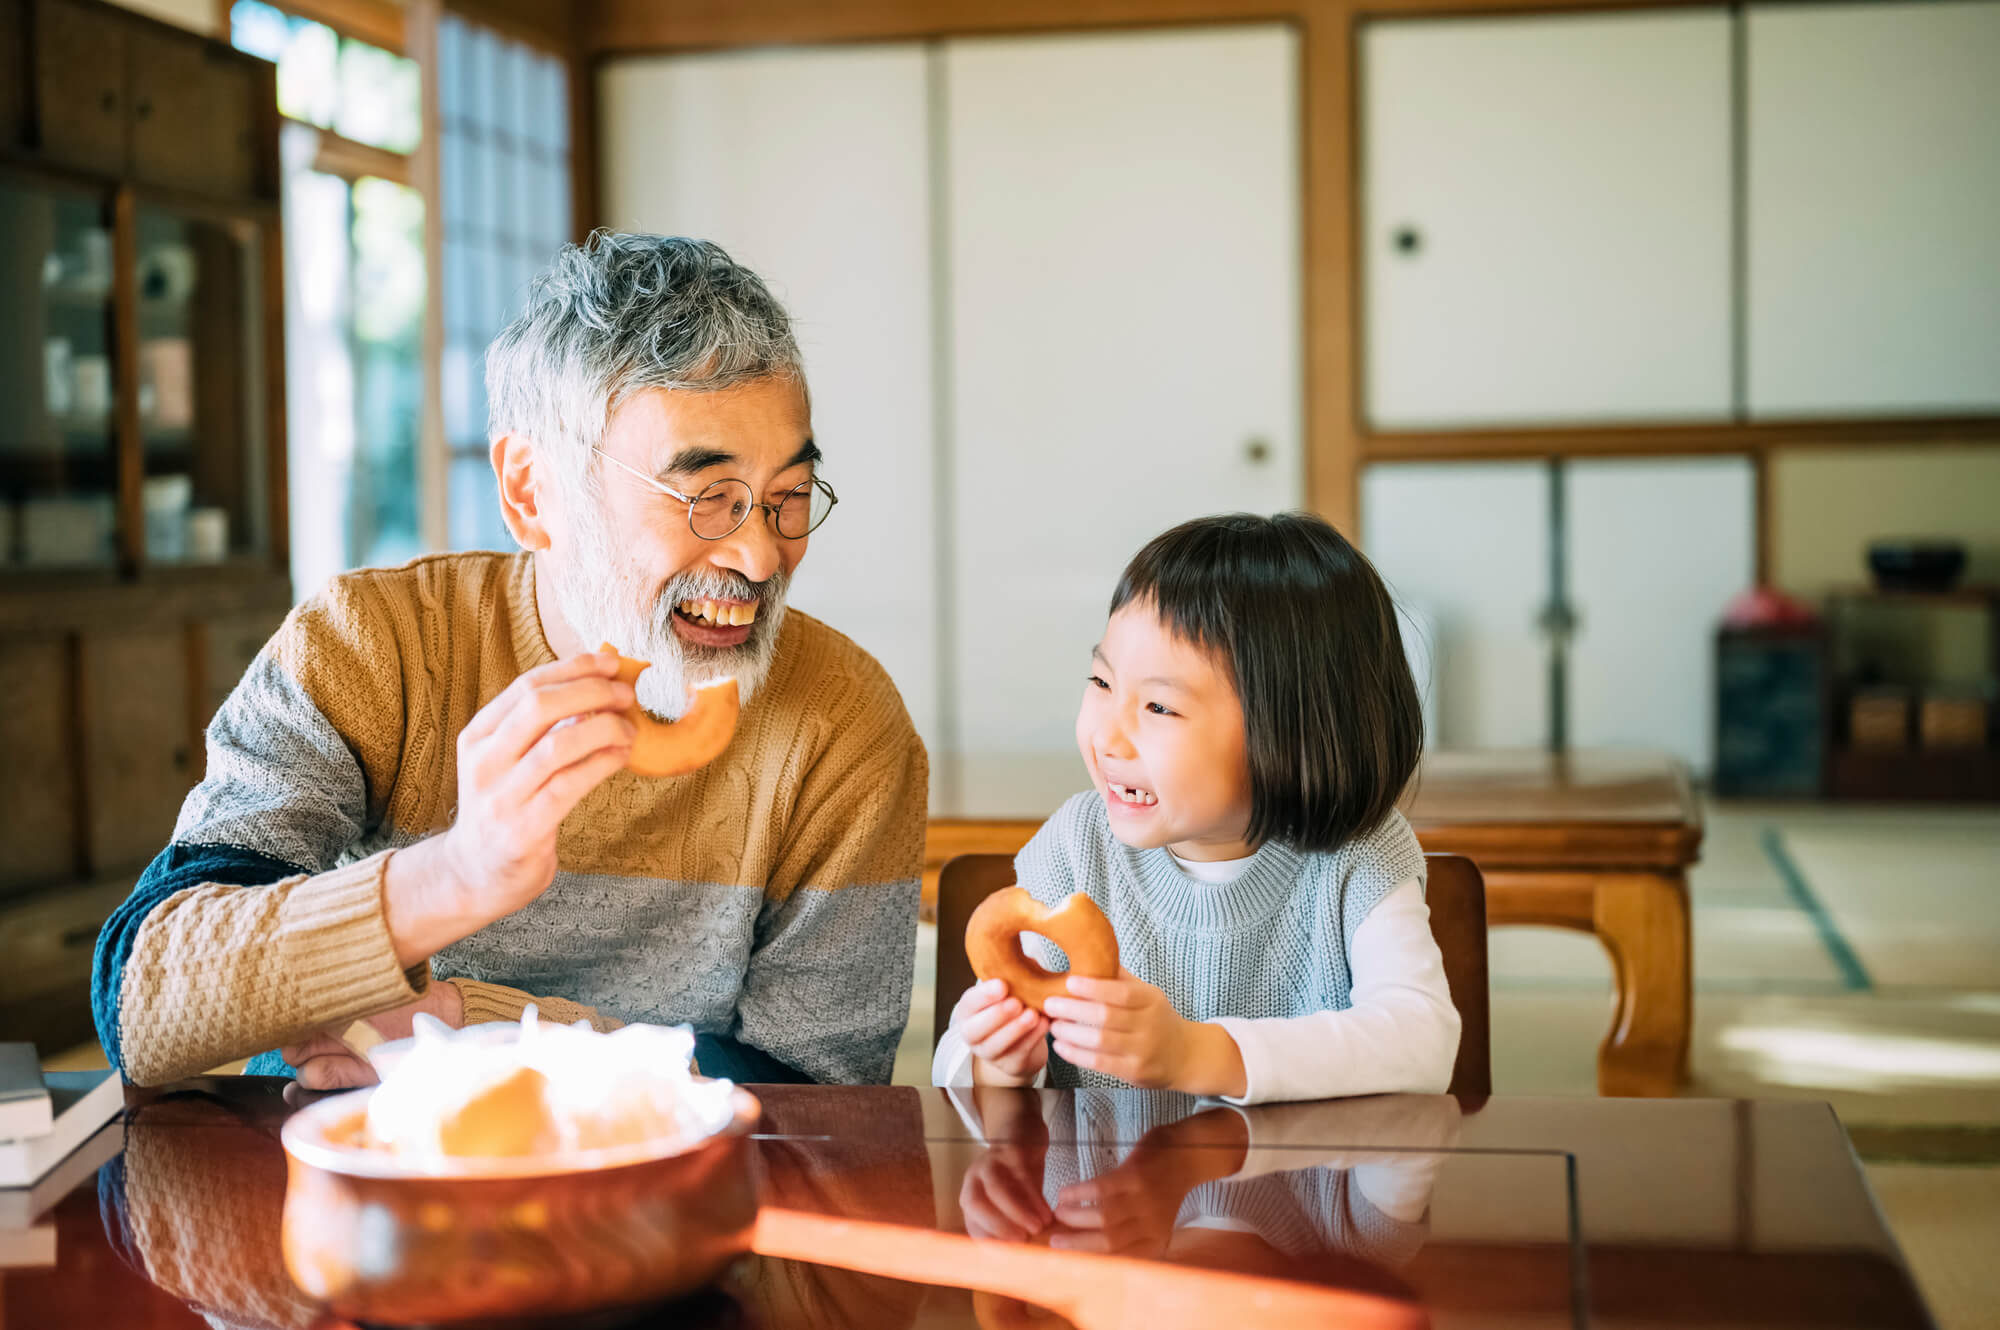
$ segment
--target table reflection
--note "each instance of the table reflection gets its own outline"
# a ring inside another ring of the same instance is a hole
[[[1244,1110],[1171,1096],[1083,1089],[1058,1093],[980,1087],[948,1091],[953,1106],[986,1149],[965,1167],[958,1195],[965,1230],[974,1237],[1144,1258],[1249,1275],[1314,1282],[1414,1302],[1414,1293],[1393,1276],[1423,1245],[1436,1175],[1458,1133],[1460,1109],[1447,1097],[1399,1096],[1313,1106],[1310,1122],[1281,1108]],[[1297,1143],[1305,1135],[1339,1147]]]
[[[766,1208],[1082,1252],[1335,1288],[1411,1306],[1414,1296],[1395,1274],[1424,1244],[1434,1177],[1459,1128],[1456,1101],[1413,1097],[1312,1105],[1310,1113],[1220,1107],[1177,1096],[1125,1092],[923,1091],[907,1088],[858,1094],[800,1089],[773,1097],[755,1147]],[[215,1081],[148,1099],[129,1110],[125,1152],[99,1174],[100,1213],[108,1241],[130,1267],[214,1325],[232,1330],[341,1330],[286,1275],[279,1241],[288,1166],[278,1132],[289,1109],[276,1089],[255,1081]],[[698,1297],[671,1305],[606,1313],[591,1325],[901,1330],[921,1323],[1060,1328],[1065,1321],[1011,1298],[963,1289],[967,1270],[923,1270],[921,1283],[840,1268],[840,1250],[806,1260],[747,1255]]]

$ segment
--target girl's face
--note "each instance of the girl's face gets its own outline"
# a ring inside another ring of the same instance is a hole
[[[1113,834],[1135,849],[1168,846],[1185,860],[1216,860],[1244,857],[1254,851],[1243,839],[1250,817],[1250,784],[1244,717],[1239,699],[1223,665],[1212,654],[1175,637],[1147,604],[1134,602],[1111,617],[1102,642],[1095,648],[1077,723],[1077,741],[1098,793],[1105,799]]]

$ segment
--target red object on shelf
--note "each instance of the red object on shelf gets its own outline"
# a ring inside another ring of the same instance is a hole
[[[1724,614],[1724,627],[1736,629],[1806,627],[1818,622],[1819,615],[1810,605],[1769,585],[1758,585],[1740,593],[1731,600]]]

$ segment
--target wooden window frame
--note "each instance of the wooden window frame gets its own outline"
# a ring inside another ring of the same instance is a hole
[[[599,63],[619,57],[787,45],[820,45],[1278,21],[1291,23],[1300,34],[1304,418],[1307,502],[1346,531],[1356,530],[1362,467],[1374,463],[1451,459],[1748,454],[1761,478],[1769,449],[1914,441],[1978,444],[2000,440],[2000,415],[1947,418],[1845,419],[1680,426],[1594,426],[1403,433],[1371,430],[1362,411],[1362,250],[1356,213],[1360,192],[1358,30],[1364,20],[1405,16],[1593,12],[1688,6],[1705,0],[959,0],[951,6],[914,5],[907,0],[740,0],[721,6],[706,0],[578,0],[574,15],[578,61],[572,95],[587,91],[591,109],[576,119],[595,127],[594,76]],[[578,186],[580,230],[602,216],[594,179]],[[1759,576],[1767,574],[1768,500],[1759,484]]]
[[[421,355],[424,396],[418,435],[419,538],[425,549],[442,550],[450,545],[449,474],[451,455],[445,435],[442,409],[444,228],[438,147],[443,128],[438,96],[438,25],[447,12],[558,58],[565,66],[569,92],[572,224],[575,239],[583,239],[596,212],[594,100],[572,6],[532,0],[267,0],[275,9],[329,27],[341,35],[415,60],[420,70],[422,141],[409,154],[376,148],[314,126],[321,138],[313,169],[352,181],[366,175],[387,179],[418,191],[425,208],[426,301]],[[229,41],[234,0],[215,0],[216,32]]]

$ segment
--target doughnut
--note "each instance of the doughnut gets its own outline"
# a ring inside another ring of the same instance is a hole
[[[1067,994],[1065,974],[1048,971],[1026,955],[1019,935],[1033,931],[1061,947],[1069,961],[1069,973],[1091,978],[1115,978],[1119,971],[1118,941],[1106,916],[1088,896],[1074,893],[1053,909],[1042,906],[1028,891],[1017,885],[992,893],[977,907],[967,925],[965,945],[969,960],[979,980],[997,977],[1006,980],[1010,994],[1040,1012],[1047,997]]]
[[[438,1148],[446,1156],[481,1157],[526,1156],[555,1150],[560,1136],[546,1101],[547,1080],[538,1070],[522,1065],[450,1106],[438,1122]]]
[[[740,713],[739,689],[733,676],[696,684],[692,687],[689,708],[678,721],[668,723],[655,720],[636,704],[624,713],[638,731],[625,767],[639,775],[658,777],[680,776],[706,766],[726,749],[734,733]],[[633,683],[651,663],[620,656],[617,679]],[[607,642],[601,649],[616,652],[616,648]]]

